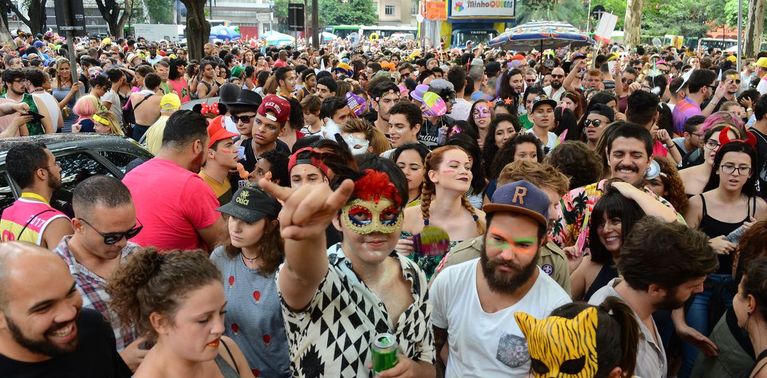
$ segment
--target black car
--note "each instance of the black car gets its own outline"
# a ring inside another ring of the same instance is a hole
[[[87,178],[94,175],[106,175],[122,179],[131,163],[148,160],[154,156],[133,140],[111,135],[84,134],[53,134],[29,137],[23,137],[0,139],[0,212],[11,205],[20,194],[21,190],[8,174],[6,164],[6,156],[9,149],[16,144],[24,142],[43,142],[54,155],[61,168],[62,187],[53,194],[51,205],[72,217],[71,205],[72,191],[77,184]]]

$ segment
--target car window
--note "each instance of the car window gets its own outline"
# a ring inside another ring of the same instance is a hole
[[[5,172],[0,172],[0,213],[4,209],[12,205],[15,200],[13,193]]]
[[[105,166],[96,160],[89,154],[80,152],[56,157],[57,161],[61,168],[61,188],[55,192],[51,202],[52,206],[58,209],[71,217],[73,216],[71,204],[73,190],[79,183],[91,176],[98,175],[114,176]]]
[[[113,164],[117,167],[124,173],[126,172],[126,169],[129,163],[140,157],[135,155],[127,153],[114,151],[99,151],[100,154],[106,158]]]

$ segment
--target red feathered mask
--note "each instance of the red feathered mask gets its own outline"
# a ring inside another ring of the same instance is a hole
[[[401,206],[402,200],[398,190],[390,180],[388,175],[382,172],[370,169],[366,169],[363,176],[355,182],[355,187],[353,197],[368,201],[373,201],[377,203],[382,197],[386,198],[392,201],[397,207]]]

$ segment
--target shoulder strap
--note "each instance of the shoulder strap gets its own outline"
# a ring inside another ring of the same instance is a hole
[[[702,203],[702,215],[703,217],[707,216],[707,210],[705,198],[702,193],[698,196],[700,196]]]
[[[133,107],[134,112],[138,107],[150,97],[154,95],[155,94],[147,94],[145,97],[134,106]]]
[[[751,211],[748,212],[748,217],[749,219],[755,215],[756,213],[756,197],[750,197],[749,200],[751,203]]]
[[[46,213],[47,212],[56,211],[53,209],[47,209],[35,214],[28,220],[19,233],[16,237],[16,240],[20,240],[21,237],[23,233],[28,227],[31,222],[42,214]]]
[[[237,373],[240,374],[238,366],[236,361],[232,354],[230,349],[226,343],[223,339],[220,340],[225,349],[229,357],[232,362],[234,368]]]

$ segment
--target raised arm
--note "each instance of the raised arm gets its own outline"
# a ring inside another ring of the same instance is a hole
[[[346,180],[334,192],[326,185],[306,185],[296,189],[283,187],[271,182],[269,175],[259,181],[259,185],[266,191],[284,204],[279,216],[281,234],[285,242],[285,262],[279,272],[278,286],[287,305],[291,308],[297,310],[305,308],[314,296],[318,287],[328,270],[328,260],[326,252],[325,231],[352,193],[355,184],[350,180]]]

